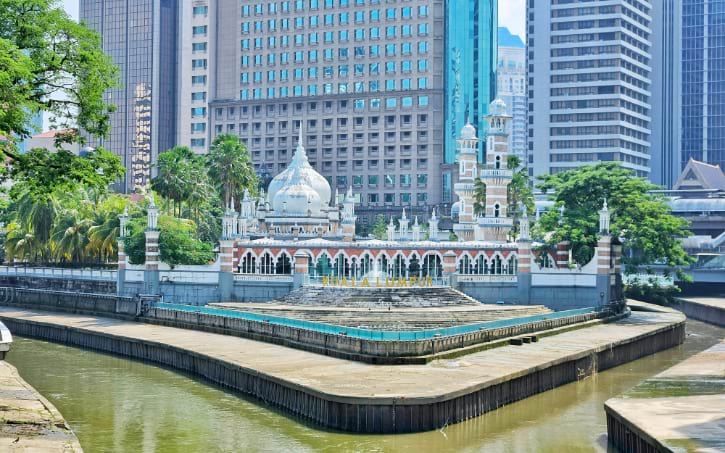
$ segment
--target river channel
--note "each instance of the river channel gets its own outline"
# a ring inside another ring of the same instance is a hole
[[[716,343],[725,336],[725,329],[688,320],[686,341],[683,345],[598,374],[594,376],[521,401],[460,424],[452,425],[436,431],[403,435],[357,435],[321,430],[258,403],[186,375],[133,360],[36,340],[16,338],[7,360],[18,368],[21,376],[52,402],[61,412],[74,430],[86,452],[267,452],[296,452],[317,451],[340,452],[449,452],[573,452],[608,451],[605,437],[606,425],[602,404],[606,399],[621,394],[639,382]]]

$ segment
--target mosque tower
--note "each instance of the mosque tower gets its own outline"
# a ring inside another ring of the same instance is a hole
[[[458,222],[453,225],[453,230],[459,241],[469,241],[474,239],[475,220],[474,213],[474,198],[475,182],[477,175],[477,164],[478,144],[479,140],[476,136],[476,129],[468,121],[461,131],[460,138],[456,140],[459,148],[458,160],[459,166],[458,182],[454,185],[454,191],[458,197],[458,202],[452,207],[458,211]]]
[[[513,219],[508,216],[507,193],[508,185],[512,182],[513,170],[507,168],[508,151],[508,138],[512,116],[507,114],[505,103],[500,99],[496,99],[490,104],[489,113],[486,117],[488,128],[486,139],[486,163],[479,176],[486,186],[486,199],[485,214],[477,220],[475,239],[493,242],[506,242],[513,225]]]

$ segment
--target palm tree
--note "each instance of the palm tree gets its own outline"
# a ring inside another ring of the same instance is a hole
[[[60,215],[56,224],[53,230],[52,239],[55,243],[55,257],[59,260],[67,260],[76,263],[81,263],[86,256],[86,248],[89,241],[87,233],[92,224],[92,220],[79,215],[78,211],[74,210],[66,210]]]
[[[474,185],[474,203],[473,207],[474,211],[474,215],[479,216],[485,214],[486,200],[486,185],[481,178],[476,178]]]
[[[8,225],[8,231],[5,243],[6,256],[8,260],[12,260],[25,261],[34,260],[38,247],[38,243],[33,235],[29,233],[16,223],[12,223]]]
[[[26,233],[32,235],[34,246],[38,248],[33,252],[33,260],[49,258],[50,252],[50,241],[53,224],[59,208],[57,199],[53,195],[40,199],[36,199],[27,191],[20,196],[17,202],[16,209],[16,221]]]
[[[257,180],[250,157],[245,145],[239,141],[239,137],[232,134],[221,134],[214,139],[210,151],[207,157],[207,166],[209,170],[209,176],[219,184],[223,206],[228,206],[232,197],[241,198],[246,187],[252,191],[256,188]]]

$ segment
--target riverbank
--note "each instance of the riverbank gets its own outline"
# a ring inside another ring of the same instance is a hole
[[[261,342],[211,333],[92,316],[54,313],[2,307],[0,317],[17,334],[100,350],[150,361],[195,374],[216,383],[236,390],[328,428],[363,433],[398,433],[424,431],[463,421],[504,405],[585,377],[597,372],[682,343],[684,336],[684,317],[675,311],[641,312],[616,322],[563,333],[519,346],[510,345],[475,353],[453,360],[437,360],[425,365],[388,366],[358,363]]]
[[[608,400],[604,405],[607,415],[608,435],[611,442],[623,451],[673,451],[684,448],[688,451],[725,451],[725,340],[720,343],[651,378],[636,386],[622,397]]]
[[[15,367],[4,361],[0,361],[0,417],[2,421],[0,425],[0,451],[17,452],[83,452],[76,437],[58,410],[23,379],[19,375]]]
[[[688,317],[720,326],[725,328],[725,298],[721,297],[689,297],[686,299],[678,299],[679,303],[677,307]]]

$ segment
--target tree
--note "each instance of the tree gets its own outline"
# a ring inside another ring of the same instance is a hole
[[[219,186],[223,206],[227,206],[233,197],[240,201],[246,188],[252,193],[256,193],[257,178],[248,152],[245,145],[240,141],[238,136],[231,134],[221,134],[214,139],[207,158],[207,164],[210,176]]]
[[[481,216],[485,215],[486,201],[486,185],[481,178],[476,178],[474,184],[474,201],[473,208],[475,216]]]
[[[193,221],[186,219],[179,219],[162,214],[159,218],[158,226],[160,231],[159,236],[159,251],[161,260],[173,267],[180,264],[193,265],[207,264],[214,259],[214,252],[211,244],[199,240],[196,236],[196,226]],[[130,235],[124,241],[125,250],[131,264],[143,264],[145,260],[145,233],[146,221],[145,214],[140,213],[129,222]]]
[[[385,221],[385,217],[381,214],[378,214],[374,223],[371,228],[371,235],[375,238],[381,240],[385,240],[387,237],[387,225]]]
[[[109,154],[98,152],[91,172],[87,170],[88,165],[77,164],[84,159],[65,152],[56,156],[52,153],[34,152],[19,156],[13,137],[26,138],[34,132],[29,127],[31,117],[42,111],[50,113],[55,125],[62,128],[77,127],[95,136],[105,136],[109,129],[109,116],[114,108],[103,101],[103,93],[109,88],[117,85],[118,70],[101,50],[99,36],[83,25],[75,22],[60,8],[55,0],[0,0],[0,134],[9,139],[0,144],[0,153],[9,157],[10,175],[15,181],[40,181],[45,195],[58,186],[63,189],[69,180],[97,185],[100,177],[95,168],[103,168],[105,178],[118,178],[116,172],[105,167],[116,167],[116,162],[111,160],[108,165],[102,162],[108,161]],[[83,135],[75,133],[57,137],[59,142],[83,142]]]
[[[639,265],[661,262],[672,268],[692,262],[678,240],[689,234],[686,221],[672,215],[664,197],[650,192],[659,187],[635,176],[632,171],[624,168],[615,162],[604,162],[542,177],[539,186],[544,192],[553,192],[551,199],[556,202],[556,208],[541,217],[539,228],[552,233],[547,245],[552,246],[562,240],[571,240],[574,258],[579,263],[587,263],[591,258],[596,247],[599,230],[598,212],[606,199],[611,213],[610,234],[621,239],[624,247],[623,261],[628,270],[635,270]],[[563,205],[563,217],[560,210]]]
[[[509,155],[507,161],[507,168],[513,171],[513,176],[507,190],[508,215],[513,219],[514,223],[512,234],[514,237],[518,237],[520,217],[523,215],[522,207],[525,207],[528,216],[532,217],[535,212],[535,204],[533,192],[529,183],[528,172],[528,168],[521,168],[517,169],[520,165],[520,160],[517,156]]]

